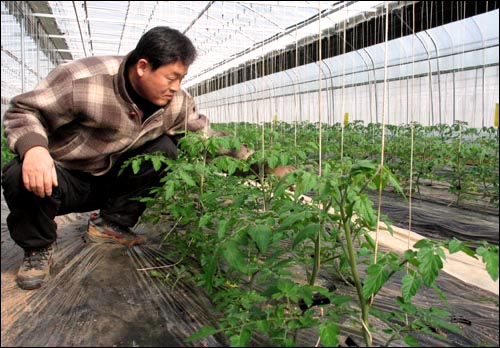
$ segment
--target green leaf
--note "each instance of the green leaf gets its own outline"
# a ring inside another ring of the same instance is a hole
[[[438,275],[439,270],[443,267],[443,263],[441,257],[435,253],[435,250],[430,248],[424,248],[418,251],[417,259],[420,263],[418,268],[424,282],[424,283],[428,288],[434,282]]]
[[[210,214],[205,214],[199,219],[198,226],[200,227],[207,226],[210,221],[211,221],[212,217]]]
[[[166,183],[163,188],[163,197],[164,201],[168,201],[174,196],[175,192],[175,183],[174,181],[170,181]]]
[[[307,172],[304,172],[304,174],[302,177],[302,188],[301,192],[308,192],[314,189],[317,185],[317,177]]]
[[[234,174],[238,167],[238,163],[235,161],[230,161],[228,165],[227,171],[228,173],[226,174],[230,175]]]
[[[402,283],[401,287],[403,298],[405,302],[410,302],[412,297],[416,295],[417,292],[420,287],[421,283],[418,279],[413,276],[409,274],[405,274],[402,279]]]
[[[404,252],[404,260],[405,258],[408,262],[410,264],[416,267],[418,267],[418,263],[419,264],[416,258],[417,256],[417,252],[409,249]]]
[[[344,208],[346,213],[348,216],[352,216],[353,215],[353,211],[356,203],[356,201],[351,202],[347,203],[346,203]],[[363,216],[363,211],[362,213],[361,210],[359,215]]]
[[[303,229],[302,228],[296,236],[293,242],[292,248],[294,248],[300,243],[308,238],[314,238],[319,230],[320,226],[320,224],[315,223],[311,223]]]
[[[291,226],[304,219],[310,214],[306,211],[302,211],[297,213],[292,214],[288,214],[285,219],[281,222],[280,226],[280,230],[286,229]]]
[[[375,170],[378,165],[374,161],[368,160],[358,160],[357,162],[352,165],[351,172],[353,174],[357,174],[357,173],[366,171],[371,172]]]
[[[332,298],[330,298],[333,304],[339,307],[344,305],[354,300],[353,297],[344,295],[336,295]]]
[[[142,160],[141,158],[137,158],[132,161],[132,169],[134,174],[137,174],[139,172],[140,168],[140,167]]]
[[[217,235],[219,240],[223,239],[229,228],[230,220],[220,220],[218,226]]]
[[[462,333],[462,330],[458,327],[452,324],[440,319],[432,319],[430,322],[432,326],[444,328],[452,332],[458,333]]]
[[[251,332],[249,329],[245,328],[240,331],[240,335],[235,335],[230,337],[230,343],[231,347],[246,347],[251,337]]]
[[[287,322],[287,328],[291,330],[298,329],[302,327],[302,323],[299,320],[295,319],[296,320],[291,320]]]
[[[265,334],[266,333],[269,331],[270,325],[268,321],[266,320],[258,320],[260,321],[256,321],[255,324],[258,330],[263,333]]]
[[[397,305],[401,308],[401,310],[410,315],[414,315],[417,311],[417,310],[416,306],[410,303],[404,301],[403,298],[398,296],[395,301]]]
[[[481,256],[483,261],[486,265],[486,269],[492,280],[497,281],[498,279],[499,266],[498,265],[499,256],[498,251],[498,247],[493,247],[488,249],[484,247],[479,247],[476,252]]]
[[[244,274],[248,271],[248,267],[246,258],[241,252],[238,247],[237,243],[234,241],[230,241],[226,243],[223,254],[228,263],[235,268]]]
[[[322,346],[329,347],[334,347],[338,346],[339,342],[338,337],[339,332],[339,328],[337,327],[333,321],[328,320],[323,324],[321,324],[318,328],[318,332],[321,338],[321,340]]]
[[[250,227],[248,233],[249,233],[256,244],[260,252],[261,252],[265,253],[268,249],[271,239],[272,234],[272,230],[270,226],[268,225],[258,225],[254,227]]]
[[[389,182],[392,186],[396,192],[397,192],[404,197],[405,197],[404,190],[402,189],[396,176],[391,172],[389,167],[385,166],[383,168],[384,174]]]
[[[374,229],[376,225],[377,221],[377,217],[373,208],[373,202],[369,199],[367,195],[363,194],[358,197],[354,205],[354,207],[359,215],[363,218],[369,228]]]
[[[436,293],[443,301],[443,302],[447,303],[447,299],[446,296],[442,290],[438,287],[436,283],[433,283],[431,286],[431,287]]]
[[[298,293],[299,285],[290,280],[286,279],[281,279],[276,282],[276,286],[277,288],[280,292],[277,293],[272,296],[275,298],[282,298],[286,296],[287,296],[293,301],[298,301],[299,298]]]
[[[216,271],[217,263],[218,259],[215,254],[214,256],[208,259],[207,263],[203,265],[204,276],[205,282],[205,289],[209,292],[212,290],[214,278],[214,275]]]
[[[201,339],[205,337],[210,336],[217,332],[217,331],[214,327],[210,326],[204,326],[199,330],[192,335],[185,339],[184,338],[184,342],[192,342]]]
[[[376,293],[383,285],[387,281],[389,272],[381,265],[379,264],[372,264],[365,270],[368,275],[364,280],[363,289],[363,296],[368,297],[371,295]]]
[[[417,341],[414,337],[410,336],[404,336],[403,339],[403,341],[407,344],[412,347],[419,347],[421,346],[420,342]]]
[[[462,243],[456,239],[452,239],[449,243],[448,245],[448,249],[450,253],[451,254],[452,254],[461,250],[462,248]]]
[[[432,242],[430,240],[426,239],[422,239],[418,241],[414,244],[415,249],[416,248],[421,248],[428,247],[432,247]]]
[[[268,164],[270,168],[274,168],[278,165],[279,161],[279,158],[276,156],[270,156],[266,158]]]
[[[189,174],[182,170],[181,169],[178,173],[179,175],[188,186],[192,186],[192,187],[196,186],[196,184],[195,182]]]
[[[154,278],[161,278],[162,274],[162,273],[156,270],[151,270],[150,272],[150,276]]]
[[[371,236],[369,233],[364,233],[365,238],[368,243],[370,247],[370,248],[374,250],[376,245],[375,241]]]
[[[161,168],[161,161],[159,157],[153,157],[152,160],[154,170],[157,171]]]
[[[304,303],[309,307],[312,305],[313,301],[313,293],[311,287],[302,287],[299,292],[302,296]]]
[[[473,257],[473,258],[477,259],[476,252],[467,246],[462,242],[461,245],[461,251],[468,255],[469,256]]]

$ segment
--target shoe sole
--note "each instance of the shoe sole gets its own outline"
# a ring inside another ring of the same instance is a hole
[[[31,280],[24,280],[16,279],[16,282],[18,286],[22,289],[27,290],[32,290],[37,289],[41,287],[45,280],[45,277],[41,279]]]
[[[105,243],[123,245],[130,247],[135,245],[144,244],[147,239],[145,236],[137,236],[133,239],[128,239],[124,237],[120,238],[115,237],[107,234],[102,233],[96,226],[89,221],[88,225],[87,234],[88,239],[93,242],[102,244]]]

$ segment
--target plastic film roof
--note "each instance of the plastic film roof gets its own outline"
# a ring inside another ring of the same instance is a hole
[[[273,50],[279,50],[304,38],[319,34],[323,30],[345,21],[352,17],[375,12],[385,5],[383,1],[194,1],[48,1],[48,11],[41,11],[33,15],[38,17],[53,18],[62,33],[54,33],[53,38],[65,38],[67,48],[59,49],[71,55],[69,60],[96,55],[125,55],[134,48],[141,35],[152,27],[163,25],[172,27],[186,34],[193,42],[198,50],[198,60],[190,67],[190,71],[184,82],[186,86],[206,79],[227,69],[263,55]]]

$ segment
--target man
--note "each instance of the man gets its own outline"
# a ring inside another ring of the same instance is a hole
[[[12,239],[26,252],[16,279],[22,289],[39,289],[50,270],[54,244],[57,238],[55,216],[75,212],[84,212],[100,209],[100,213],[89,220],[88,236],[91,241],[118,243],[130,246],[144,241],[129,229],[134,226],[145,209],[145,204],[129,198],[148,195],[151,188],[159,185],[162,171],[154,171],[152,164],[144,164],[135,176],[130,168],[117,177],[122,163],[132,156],[160,151],[170,158],[177,158],[177,139],[187,130],[208,132],[206,118],[199,115],[192,97],[180,88],[181,82],[196,57],[196,50],[191,41],[179,31],[166,27],[156,27],[144,34],[133,51],[126,56],[91,57],[58,66],[32,91],[20,95],[13,99],[4,117],[4,128],[10,149],[20,155],[4,166],[2,173],[4,196],[10,210],[7,223]]]

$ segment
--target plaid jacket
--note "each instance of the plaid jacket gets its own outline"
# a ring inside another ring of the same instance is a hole
[[[58,165],[68,169],[79,170],[98,175],[106,173],[122,153],[136,148],[149,141],[157,138],[163,134],[173,135],[187,130],[208,132],[208,122],[205,116],[199,115],[193,99],[187,92],[179,90],[167,106],[154,113],[142,124],[141,119],[142,113],[126,93],[124,74],[126,57],[120,56],[86,58],[58,66],[32,91],[20,95],[12,99],[10,107],[4,115],[4,126],[9,148],[22,157],[29,148],[40,145],[46,147]]]

